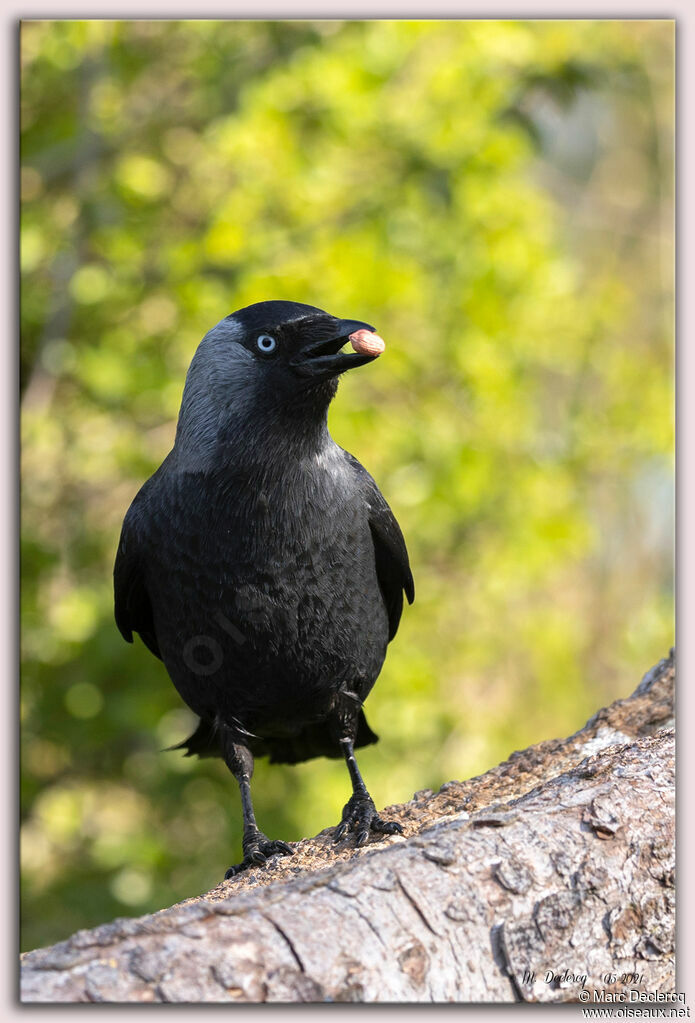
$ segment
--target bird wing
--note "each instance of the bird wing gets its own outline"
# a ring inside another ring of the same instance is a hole
[[[404,591],[410,605],[414,599],[414,583],[404,538],[396,519],[373,478],[355,457],[346,452],[347,459],[357,474],[369,509],[368,516],[374,547],[377,577],[388,614],[389,624],[389,642],[397,632],[402,612]]]
[[[138,495],[126,514],[122,529],[114,567],[115,620],[120,631],[128,643],[133,643],[133,632],[137,632],[151,652],[161,659],[161,655],[155,631],[152,608],[143,573],[143,548],[142,521],[138,506]]]

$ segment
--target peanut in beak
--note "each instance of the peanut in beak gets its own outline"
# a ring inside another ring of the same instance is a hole
[[[373,356],[377,356],[383,353],[385,349],[385,343],[379,335],[366,329],[360,329],[348,336],[353,349],[356,353]]]

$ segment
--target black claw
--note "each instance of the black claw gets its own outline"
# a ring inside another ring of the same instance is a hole
[[[238,876],[246,870],[254,866],[260,865],[248,856],[242,861],[242,863],[230,866],[225,873],[224,879],[228,880]]]
[[[378,818],[372,822],[371,827],[375,831],[387,834],[403,833],[403,828],[399,823],[391,821],[385,821],[379,818]]]
[[[225,873],[224,878],[226,880],[233,878],[249,868],[265,864],[267,859],[277,854],[282,855],[293,855],[294,850],[288,843],[277,840],[273,841],[269,840],[263,835],[259,833],[257,839],[246,847],[244,859],[242,863],[229,867]]]
[[[356,831],[356,846],[360,847],[366,843],[371,832],[386,834],[403,833],[402,826],[395,822],[385,821],[378,816],[373,802],[369,796],[358,795],[354,794],[344,807],[342,819],[335,830],[334,841],[338,842],[350,831]]]

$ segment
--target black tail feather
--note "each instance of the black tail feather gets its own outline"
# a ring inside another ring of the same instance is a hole
[[[343,754],[337,742],[333,740],[330,730],[325,722],[307,725],[298,735],[293,737],[264,740],[265,751],[270,757],[270,762],[292,764],[302,762],[320,756],[336,759],[342,758]],[[379,738],[368,725],[363,710],[360,709],[354,746],[358,748],[376,743]]]
[[[323,756],[336,759],[342,757],[342,752],[337,742],[333,740],[330,730],[325,721],[308,725],[295,736],[276,738],[264,738],[254,737],[248,744],[254,756],[269,756],[271,763],[283,763],[292,764]],[[193,734],[180,743],[167,748],[167,751],[185,750],[185,756],[196,755],[201,758],[222,756],[218,735],[215,726],[201,719]],[[379,739],[367,723],[363,710],[360,709],[354,746],[358,748],[376,743]]]
[[[192,735],[180,743],[173,746],[167,747],[165,751],[172,751],[182,749],[186,751],[184,755],[188,757],[195,755],[201,758],[222,756],[221,749],[215,726],[201,719]]]

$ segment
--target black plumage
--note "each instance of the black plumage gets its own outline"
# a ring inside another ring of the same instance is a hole
[[[361,845],[371,830],[392,833],[400,827],[379,817],[357,768],[353,749],[377,741],[361,708],[377,677],[401,617],[404,593],[413,602],[413,582],[402,532],[372,477],[354,457],[335,444],[327,429],[327,412],[341,372],[373,360],[373,355],[340,352],[352,333],[374,329],[359,321],[339,319],[311,306],[274,300],[249,306],[220,321],[200,343],[188,372],[173,450],[136,496],[125,517],[114,570],[116,623],[129,643],[135,631],[165,665],[182,698],[201,719],[196,731],[181,746],[190,755],[223,757],[239,782],[244,815],[243,864],[228,869],[226,877],[277,852],[292,852],[286,843],[269,841],[256,826],[249,787],[254,757],[268,755],[273,762],[294,763],[318,756],[345,757],[354,793],[344,808],[337,838],[353,828]]]

